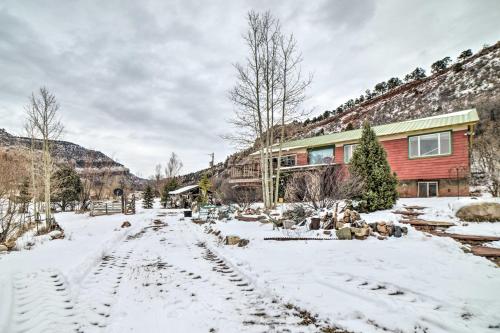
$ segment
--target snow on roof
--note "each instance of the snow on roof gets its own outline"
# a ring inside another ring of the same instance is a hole
[[[173,191],[170,191],[169,194],[172,195],[181,194],[187,192],[191,190],[200,187],[197,185],[188,185],[190,186],[186,186]]]

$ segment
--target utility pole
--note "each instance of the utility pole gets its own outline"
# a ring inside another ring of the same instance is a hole
[[[211,156],[211,160],[209,166],[211,168],[215,167],[214,166],[214,154],[213,152],[207,155]]]

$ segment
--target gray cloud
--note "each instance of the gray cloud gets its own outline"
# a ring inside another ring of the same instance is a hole
[[[44,84],[55,93],[61,105],[61,116],[66,128],[65,139],[105,152],[144,176],[151,174],[155,164],[166,160],[171,151],[177,152],[184,161],[186,172],[207,166],[209,152],[215,151],[218,160],[223,160],[233,149],[218,136],[230,130],[226,121],[231,115],[233,108],[226,96],[234,80],[233,64],[244,60],[245,47],[241,37],[246,25],[245,14],[249,9],[270,10],[283,21],[283,29],[296,35],[304,56],[304,71],[314,72],[315,78],[305,107],[321,112],[357,95],[377,82],[394,75],[402,75],[418,65],[428,66],[432,61],[445,55],[456,56],[459,51],[470,47],[477,50],[483,43],[492,43],[499,39],[500,2],[494,0],[473,2],[463,0],[431,1],[310,1],[302,0],[272,1],[256,0],[222,1],[171,0],[78,2],[61,0],[27,1],[6,0],[0,6],[0,126],[14,133],[20,133],[24,119],[23,108],[30,93]]]

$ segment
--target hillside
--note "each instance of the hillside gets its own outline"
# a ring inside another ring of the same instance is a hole
[[[342,131],[348,128],[359,128],[364,120],[368,120],[374,125],[378,125],[392,122],[408,120],[447,113],[470,108],[491,101],[500,96],[500,42],[484,49],[462,61],[455,63],[444,70],[422,79],[412,81],[392,89],[385,93],[353,106],[346,110],[316,122],[294,122],[286,126],[285,135],[286,140],[309,137]],[[256,144],[251,148],[229,156],[224,164],[228,165],[241,161],[257,148]],[[275,137],[280,136],[277,130]],[[409,69],[415,64],[409,64]]]
[[[90,170],[95,173],[107,173],[115,177],[124,177],[130,184],[139,186],[144,180],[135,176],[123,165],[115,161],[103,153],[95,150],[87,149],[77,144],[65,141],[52,141],[53,155],[57,164],[69,164],[74,166],[77,172],[81,172],[85,169]],[[20,152],[25,151],[31,146],[31,139],[26,137],[15,136],[7,132],[3,129],[0,129],[0,149],[7,151],[16,151]],[[41,141],[36,140],[34,144],[37,150],[41,150],[42,145]]]
[[[420,80],[410,82],[390,90],[386,93],[359,104],[341,113],[304,127],[302,122],[297,128],[298,132],[290,135],[294,137],[308,137],[323,133],[330,133],[344,130],[351,123],[354,128],[359,127],[364,120],[368,120],[375,125],[424,117],[447,113],[476,106],[481,103],[500,95],[500,41],[494,45],[483,49],[475,55],[455,64],[440,72]]]

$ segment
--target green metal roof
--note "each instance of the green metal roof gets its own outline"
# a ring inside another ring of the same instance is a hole
[[[477,122],[479,119],[476,109],[470,109],[441,115],[418,119],[376,126],[372,127],[378,137],[416,131],[450,126]],[[287,149],[322,146],[361,139],[362,129],[353,130],[296,140],[283,143],[282,148]]]

